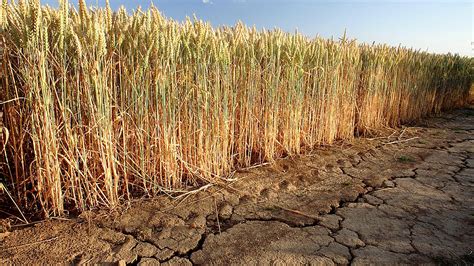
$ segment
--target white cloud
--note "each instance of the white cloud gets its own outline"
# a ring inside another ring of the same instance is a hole
[[[208,4],[213,3],[209,1],[211,0],[202,0],[203,5],[204,4]]]

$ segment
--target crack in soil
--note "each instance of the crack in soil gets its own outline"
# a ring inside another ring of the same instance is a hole
[[[91,242],[89,248],[100,250],[101,243],[93,233],[102,229],[107,229],[124,236],[124,240],[104,240],[110,247],[111,256],[123,249],[130,250],[127,263],[135,265],[150,257],[138,253],[137,248],[140,243],[145,243],[166,254],[156,258],[160,263],[173,262],[178,258],[196,263],[207,262],[218,264],[236,263],[247,264],[314,262],[316,254],[337,264],[346,261],[351,264],[358,258],[377,264],[433,263],[431,253],[435,253],[444,258],[451,253],[459,257],[469,244],[457,240],[457,235],[468,229],[474,221],[450,220],[450,213],[463,214],[473,202],[467,195],[474,193],[474,188],[464,186],[458,175],[466,169],[472,169],[469,165],[474,144],[471,137],[460,137],[448,123],[474,123],[474,111],[456,111],[462,115],[454,116],[446,115],[442,131],[431,130],[437,127],[424,127],[422,131],[404,129],[406,139],[419,135],[419,143],[402,142],[386,145],[386,138],[368,140],[356,138],[354,151],[342,152],[336,148],[323,148],[320,155],[313,157],[288,158],[278,162],[280,170],[268,166],[244,172],[229,184],[230,192],[224,189],[204,191],[191,195],[189,200],[179,207],[163,209],[159,203],[137,203],[122,214],[104,219],[114,221],[104,224],[92,222],[92,233],[86,234],[79,229],[75,231],[67,226],[59,228],[61,220],[24,228],[5,237],[3,246],[12,247],[34,235],[44,240],[53,233],[66,232],[65,241],[69,241],[73,248],[57,250],[57,256],[48,253],[53,247],[46,244],[19,249],[15,255],[0,254],[0,263],[12,263],[23,264],[29,262],[28,256],[33,254],[37,262],[44,258],[50,263],[63,263],[68,254],[88,254],[78,242],[86,240]],[[353,232],[364,245],[355,247],[336,240],[337,235],[344,229]],[[441,248],[431,242],[429,233],[420,237],[420,232],[414,233],[416,224],[431,232],[429,227],[435,228],[440,236],[434,236],[446,241]],[[456,234],[452,234],[450,225],[430,223],[428,214],[455,226]],[[90,262],[99,263],[104,254],[91,253]],[[399,237],[408,247],[391,248],[390,243],[397,243]],[[430,175],[445,174],[445,179],[429,180]],[[151,236],[142,236],[140,228],[151,229]],[[150,237],[159,238],[164,248],[160,248]],[[453,193],[462,188],[468,192],[453,197]],[[409,229],[405,234],[388,231],[396,230]],[[474,129],[468,129],[464,134],[474,134]],[[135,220],[141,217],[147,217],[142,223]],[[410,159],[398,160],[399,156],[406,156]],[[311,247],[310,243],[319,247],[311,251]],[[287,253],[282,247],[293,251]],[[420,147],[426,144],[433,148]],[[115,219],[120,226],[114,226]],[[275,239],[268,239],[267,233]],[[415,261],[407,261],[408,256]],[[396,223],[389,223],[394,218]]]

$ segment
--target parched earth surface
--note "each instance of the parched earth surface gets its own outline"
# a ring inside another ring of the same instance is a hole
[[[273,164],[239,171],[222,183],[176,199],[162,197],[151,200],[139,200],[114,211],[85,213],[76,219],[51,220],[0,235],[0,264],[108,263],[149,265],[234,264],[407,264],[443,264],[447,263],[474,264],[474,109],[465,109],[424,120],[412,127],[406,127],[376,138],[358,138],[351,142],[318,149],[306,156],[286,158]]]

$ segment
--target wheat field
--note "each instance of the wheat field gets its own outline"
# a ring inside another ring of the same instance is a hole
[[[39,1],[18,1],[14,3],[3,0],[0,12],[1,70],[0,111],[3,115],[0,170],[19,205],[26,209],[41,212],[46,216],[58,216],[69,210],[86,210],[98,207],[112,207],[132,198],[186,190],[191,187],[218,182],[233,170],[264,162],[271,162],[279,157],[304,153],[316,146],[375,132],[381,128],[394,127],[443,110],[464,106],[467,102],[473,76],[473,59],[456,55],[439,55],[411,49],[378,44],[360,44],[345,37],[335,40],[308,37],[296,32],[289,33],[278,30],[258,30],[240,23],[232,27],[213,28],[210,24],[195,18],[180,22],[165,18],[157,8],[127,12],[123,7],[114,13],[110,7],[90,9],[81,1],[77,10],[65,0],[61,0],[58,8],[42,6]]]

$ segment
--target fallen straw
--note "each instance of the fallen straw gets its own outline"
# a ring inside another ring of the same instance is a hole
[[[16,246],[6,247],[2,248],[3,251],[5,251],[13,249],[22,248],[37,244],[39,244],[52,241],[57,239],[58,238],[57,236],[48,239],[37,241],[30,243],[20,245]]]
[[[410,141],[416,139],[420,138],[418,137],[415,137],[411,138],[403,140],[391,141],[392,142],[383,143],[383,145],[394,144],[398,143],[402,143]]]
[[[23,219],[23,223],[24,222],[28,224],[29,223],[28,221],[19,207],[9,192],[4,184],[0,182],[0,191],[4,191],[13,203],[21,215]]]

